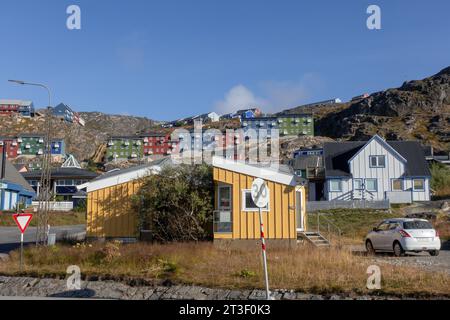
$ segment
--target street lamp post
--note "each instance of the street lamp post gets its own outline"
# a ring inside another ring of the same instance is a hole
[[[48,86],[47,86],[43,84],[38,83],[34,83],[18,80],[8,80],[9,82],[14,83],[21,85],[37,86],[42,88],[46,89],[46,90],[48,94],[48,102],[49,100],[48,108],[52,107],[51,106],[51,92]]]
[[[43,88],[47,91],[49,104],[47,108],[46,121],[45,150],[42,161],[41,172],[40,191],[38,195],[39,206],[38,211],[38,225],[36,239],[36,244],[46,244],[48,233],[48,220],[49,204],[51,197],[51,135],[52,125],[51,121],[52,103],[51,97],[52,97],[51,91],[48,86],[40,83],[35,83],[18,80],[8,80],[9,82],[21,85],[35,86]]]

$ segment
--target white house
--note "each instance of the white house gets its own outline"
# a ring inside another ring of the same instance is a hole
[[[411,141],[387,141],[376,135],[366,142],[357,141],[353,142],[336,142],[324,144],[324,152],[325,179],[324,194],[326,200],[388,200],[392,203],[410,203],[414,201],[430,201],[430,182],[431,174],[422,147],[419,142]]]
[[[220,116],[215,112],[209,112],[211,113],[207,113],[196,116],[191,119],[194,120],[200,119],[205,122],[211,121],[212,122],[216,122],[220,120]]]

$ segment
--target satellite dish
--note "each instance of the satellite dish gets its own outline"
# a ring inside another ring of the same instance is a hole
[[[252,199],[256,206],[260,208],[264,208],[267,206],[269,198],[269,192],[266,184],[264,180],[258,178],[256,179],[255,179],[252,185],[251,193]]]

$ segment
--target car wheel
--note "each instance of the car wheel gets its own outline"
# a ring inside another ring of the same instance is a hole
[[[366,246],[367,254],[370,255],[374,255],[375,253],[375,251],[372,243],[369,239],[367,242],[366,240]]]
[[[429,254],[432,256],[438,256],[439,254],[439,250],[431,250],[433,251],[429,251]]]
[[[397,257],[399,257],[403,255],[404,253],[404,251],[399,242],[395,242],[393,246],[394,255]]]

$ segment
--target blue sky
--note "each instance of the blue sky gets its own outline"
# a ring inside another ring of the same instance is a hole
[[[365,92],[373,92],[401,85],[403,81],[426,77],[450,65],[450,0],[422,1],[400,0],[371,1],[203,0],[181,1],[119,0],[115,1],[97,0],[76,1],[54,0],[1,0],[0,8],[0,98],[32,99],[38,108],[47,104],[44,90],[10,85],[6,79],[14,78],[47,83],[53,90],[55,102],[66,102],[79,111],[100,111],[110,113],[138,115],[160,120],[170,120],[209,111],[224,113],[233,109],[258,104],[266,111],[271,112],[318,100],[338,97],[344,100]],[[371,4],[380,5],[382,15],[382,30],[368,30],[366,26],[367,8]],[[71,3],[81,7],[82,30],[66,29],[66,9]]]

